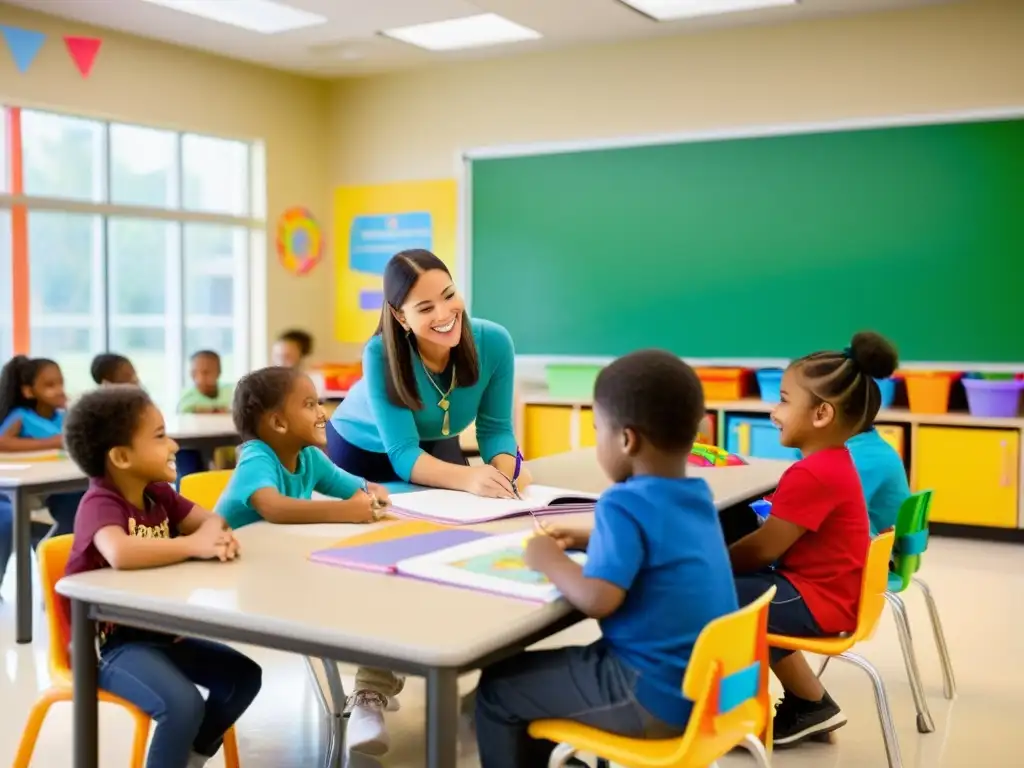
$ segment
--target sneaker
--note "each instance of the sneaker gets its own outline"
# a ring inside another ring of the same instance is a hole
[[[844,714],[827,692],[820,702],[805,701],[787,692],[782,701],[777,704],[773,727],[773,742],[775,747],[782,748],[793,746],[809,738],[829,733],[845,725],[847,721]]]
[[[346,738],[349,750],[367,755],[378,756],[388,752],[390,744],[384,720],[383,713],[388,707],[388,698],[375,691],[356,691],[349,700],[350,715],[347,723]]]

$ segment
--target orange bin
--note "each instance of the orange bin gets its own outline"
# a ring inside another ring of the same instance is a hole
[[[959,374],[950,372],[922,371],[906,371],[898,374],[904,378],[907,389],[910,411],[917,413],[948,413],[950,393],[953,382],[958,378]]]
[[[323,377],[325,389],[331,392],[346,392],[362,377],[362,365],[359,361],[354,363],[345,363],[325,364],[320,367],[320,371]]]
[[[732,401],[744,398],[747,392],[747,385],[749,378],[747,370],[742,368],[708,367],[699,367],[695,370],[702,383],[705,400],[710,401]]]

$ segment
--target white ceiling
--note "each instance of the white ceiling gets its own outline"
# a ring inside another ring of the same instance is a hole
[[[501,56],[587,43],[606,42],[676,34],[719,26],[759,23],[776,23],[833,14],[858,13],[940,3],[948,0],[802,0],[798,6],[672,22],[654,22],[617,0],[381,0],[284,0],[287,4],[326,16],[330,21],[321,26],[268,36],[207,20],[138,0],[1,0],[10,4],[118,31],[212,52],[231,58],[319,77],[354,76],[455,60]],[[460,52],[432,53],[380,36],[380,30],[492,11],[542,33],[541,40]]]

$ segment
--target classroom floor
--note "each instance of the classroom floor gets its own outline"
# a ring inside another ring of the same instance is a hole
[[[927,696],[937,731],[923,736],[916,733],[914,708],[892,619],[887,614],[873,639],[859,650],[877,666],[886,681],[901,741],[904,766],[918,768],[958,768],[979,763],[999,767],[1020,764],[1018,737],[1024,705],[1024,689],[1018,669],[1020,640],[1024,632],[1024,612],[1012,600],[1024,592],[1024,564],[1020,546],[933,538],[924,574],[935,594],[944,623],[958,683],[958,698],[950,703],[942,697],[941,674],[923,601],[917,593],[908,594],[907,600]],[[243,768],[315,768],[321,764],[325,730],[301,659],[286,654],[250,649],[264,669],[264,689],[238,727]],[[835,744],[815,744],[776,754],[773,765],[783,768],[856,768],[885,765],[885,757],[870,684],[862,671],[836,662],[825,676],[829,690],[848,715],[849,724],[835,735]],[[47,682],[43,615],[36,618],[37,636],[31,647],[14,644],[13,570],[4,581],[0,608],[0,694],[4,715],[0,720],[0,765],[10,764],[28,709]],[[388,715],[394,749],[380,764],[371,759],[352,760],[349,768],[417,768],[423,765],[423,686],[412,679],[402,696],[402,711]],[[51,768],[70,766],[71,706],[56,706],[43,729],[32,766]],[[128,765],[130,721],[120,710],[101,707],[101,764],[113,768]],[[553,644],[586,642],[594,637],[596,626],[589,622],[548,641]],[[752,765],[748,757],[738,754],[720,761],[723,768]],[[464,750],[459,768],[478,766],[474,747]],[[468,676],[463,682],[469,690],[475,682]],[[218,756],[210,766],[221,768],[223,763]]]

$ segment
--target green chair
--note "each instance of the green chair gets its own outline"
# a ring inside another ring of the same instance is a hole
[[[929,533],[929,515],[933,491],[925,490],[913,494],[902,504],[897,517],[893,553],[894,563],[888,579],[888,590],[885,597],[892,608],[917,714],[917,728],[920,733],[932,733],[935,729],[925,696],[912,639],[906,606],[901,595],[913,583],[920,588],[925,598],[942,667],[944,694],[947,699],[955,698],[956,686],[948,650],[936,604],[929,588],[915,573],[920,569],[922,556],[927,548]],[[819,670],[819,677],[827,664],[828,658]]]

